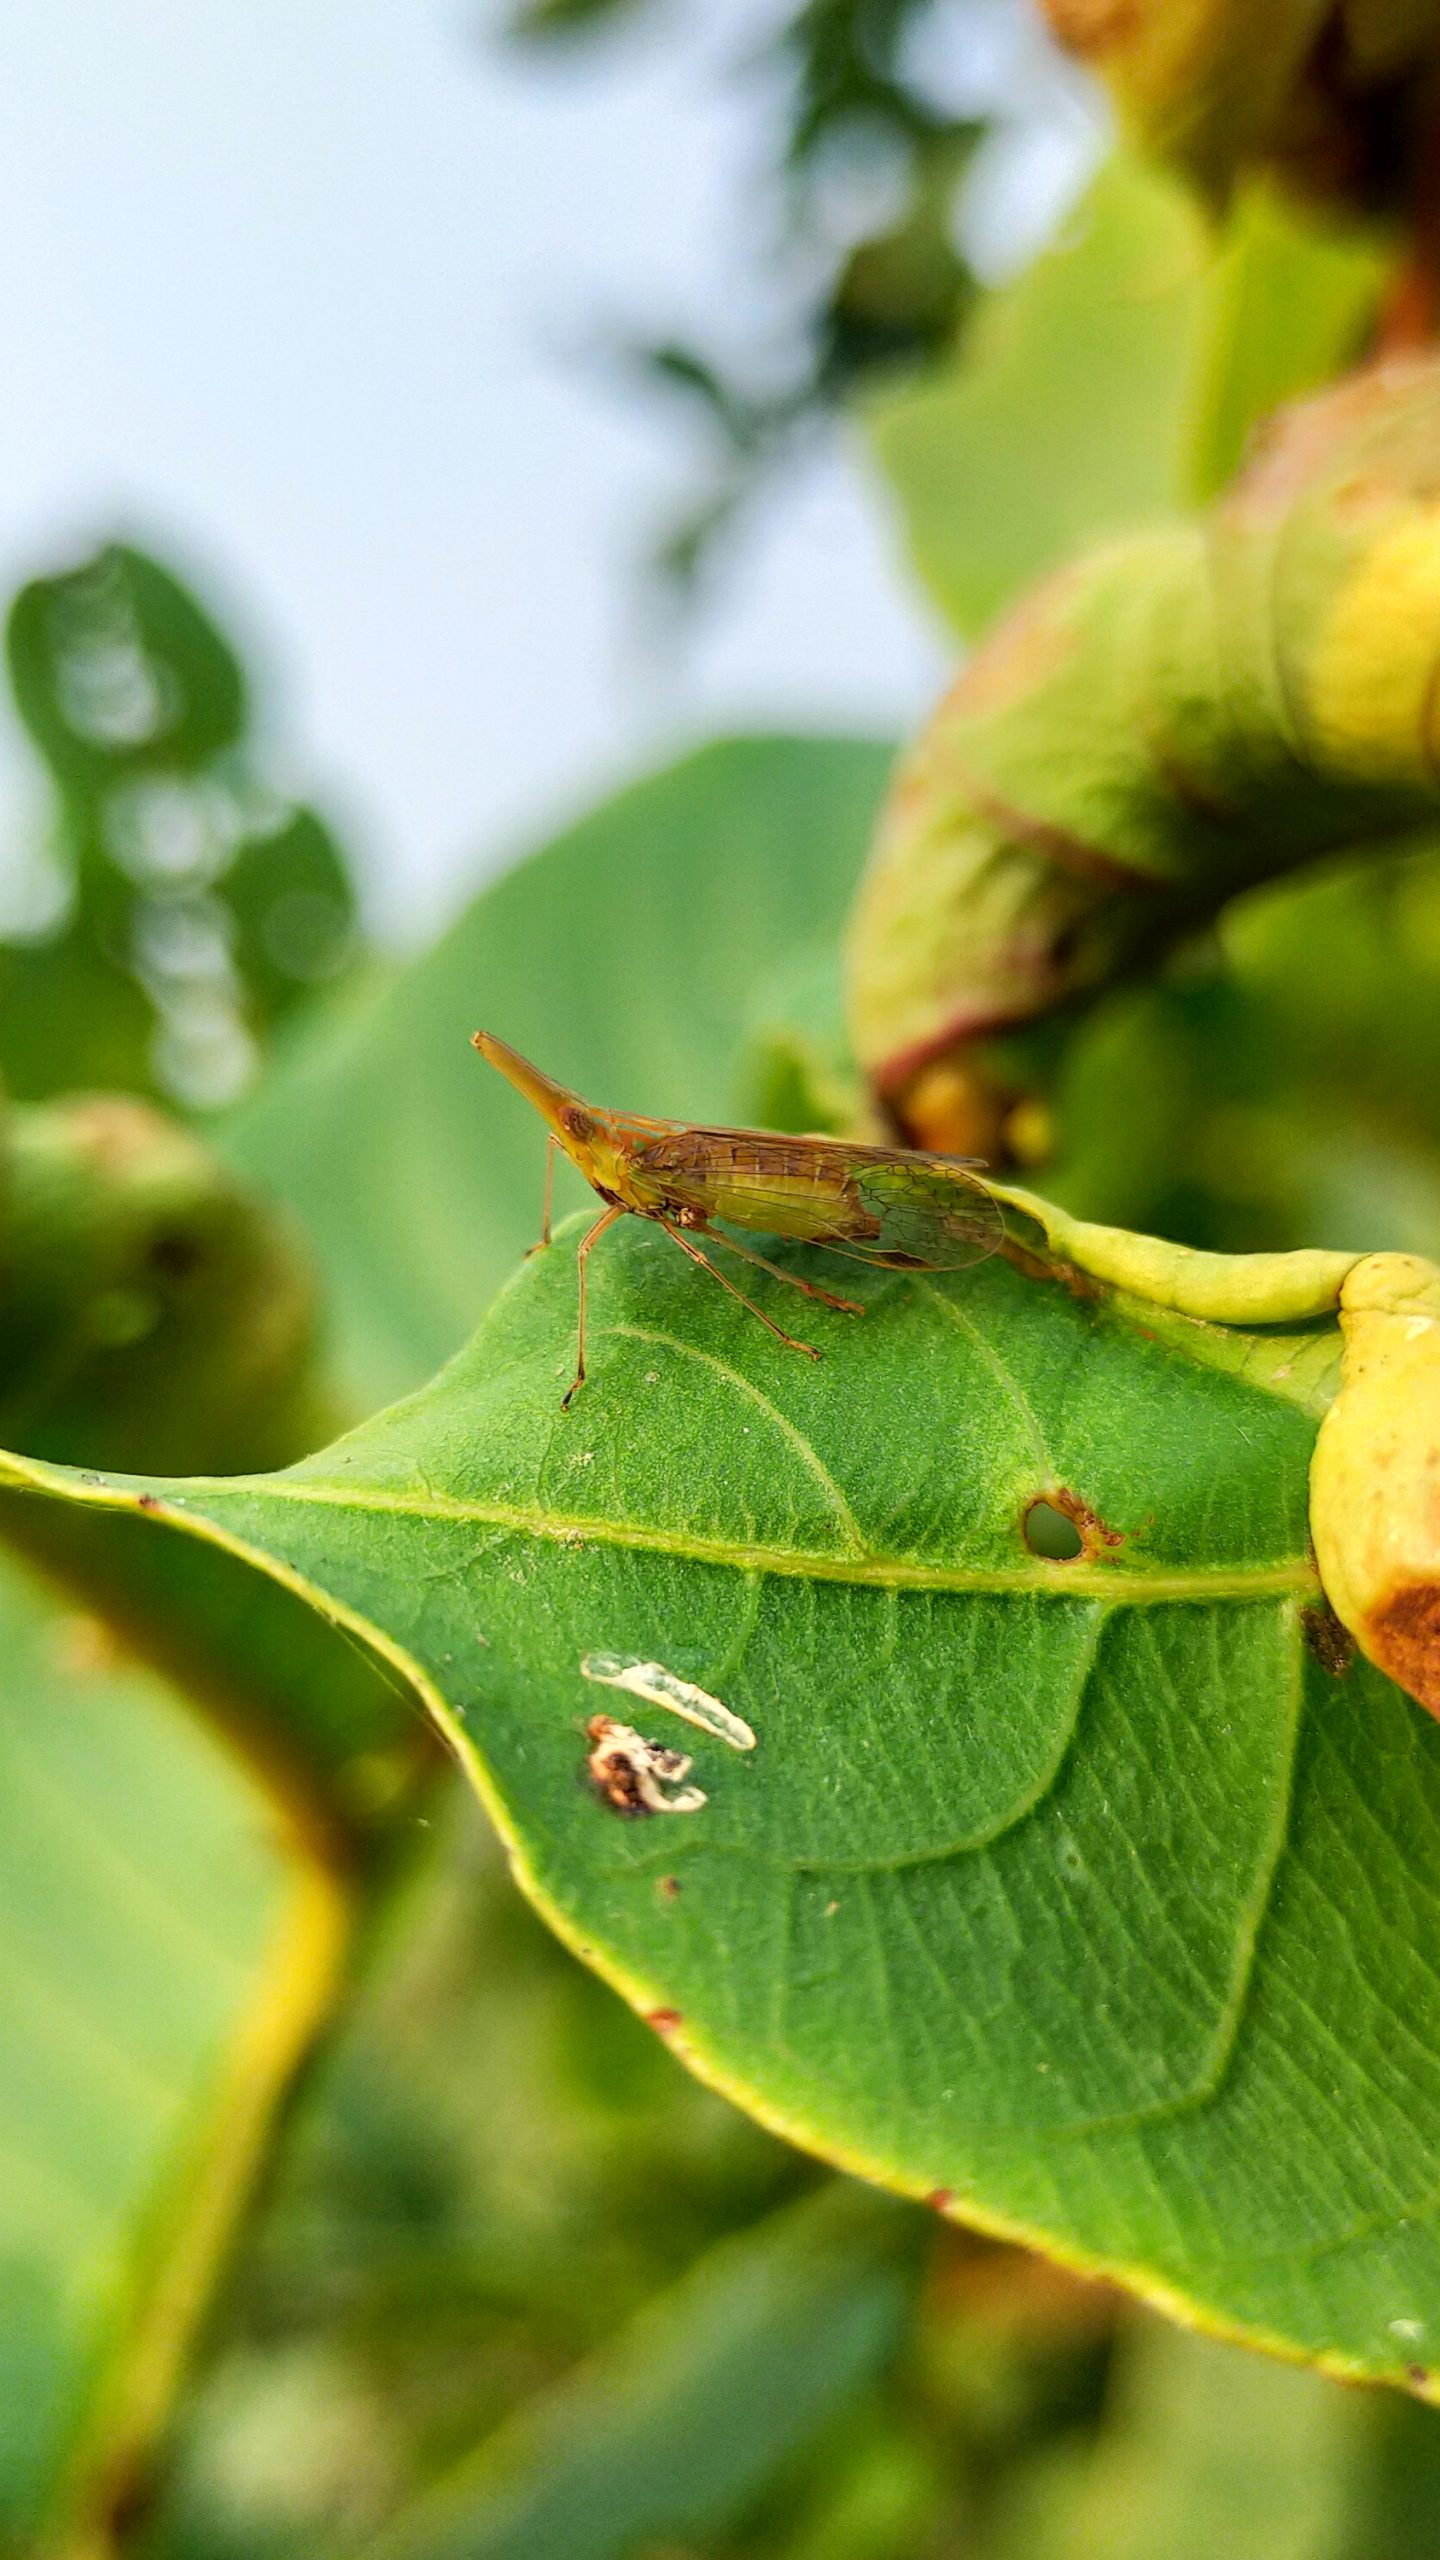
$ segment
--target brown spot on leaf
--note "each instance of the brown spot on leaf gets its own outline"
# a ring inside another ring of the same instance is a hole
[[[1021,1526],[1031,1551],[1059,1561],[1101,1561],[1124,1541],[1125,1533],[1110,1526],[1096,1509],[1070,1488],[1061,1485],[1034,1496],[1026,1505]],[[1068,1555],[1055,1536],[1061,1523],[1068,1523],[1077,1543]]]
[[[681,1893],[681,1885],[679,1879],[673,1875],[665,1875],[658,1880],[656,1888],[657,1895],[661,1900],[672,1901],[678,1899]]]
[[[683,2023],[683,2014],[674,2008],[660,2007],[646,2013],[646,2022],[660,2035],[667,2036],[676,2032]]]
[[[1372,1613],[1368,1626],[1368,1650],[1376,1663],[1433,1714],[1440,1718],[1440,1583],[1429,1579],[1400,1586]]]
[[[954,2201],[953,2191],[945,2187],[938,2187],[928,2192],[925,2200],[926,2204],[935,2211],[942,2214],[947,2213]]]
[[[162,1505],[159,1497],[151,1493],[141,1493],[137,1498],[138,1506],[141,1510],[154,1513],[161,1510]]]
[[[1302,1637],[1307,1649],[1326,1672],[1333,1678],[1343,1677],[1353,1661],[1356,1647],[1353,1639],[1328,1604],[1322,1600],[1319,1604],[1302,1609],[1300,1622]]]
[[[1423,2389],[1428,2385],[1430,2378],[1428,2370],[1424,2364],[1410,2364],[1406,2369],[1408,2380],[1415,2389]]]

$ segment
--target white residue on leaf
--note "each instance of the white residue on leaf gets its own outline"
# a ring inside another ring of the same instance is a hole
[[[650,1741],[634,1730],[604,1715],[596,1715],[587,1726],[587,1737],[592,1747],[586,1764],[591,1778],[603,1797],[621,1814],[692,1814],[702,1809],[708,1799],[698,1787],[685,1788],[671,1796],[665,1790],[678,1785],[690,1773],[690,1756]]]
[[[583,1657],[580,1667],[584,1678],[619,1689],[653,1706],[669,1711],[742,1752],[755,1748],[757,1738],[750,1726],[721,1701],[657,1663],[597,1651]]]

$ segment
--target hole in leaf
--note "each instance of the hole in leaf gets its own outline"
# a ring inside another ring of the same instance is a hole
[[[1040,1497],[1028,1506],[1024,1516],[1023,1531],[1026,1544],[1032,1554],[1049,1560],[1073,1561],[1083,1552],[1083,1539],[1075,1521],[1053,1503]]]

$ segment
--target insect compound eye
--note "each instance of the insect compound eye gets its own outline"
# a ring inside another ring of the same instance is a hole
[[[559,1115],[561,1127],[565,1135],[581,1143],[585,1143],[592,1139],[595,1133],[595,1123],[589,1114],[581,1107],[576,1105],[566,1105],[561,1108]]]

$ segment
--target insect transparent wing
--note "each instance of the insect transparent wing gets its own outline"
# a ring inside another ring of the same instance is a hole
[[[880,1236],[874,1244],[846,1245],[843,1249],[888,1266],[913,1264],[936,1270],[960,1269],[995,1252],[1005,1240],[1002,1206],[976,1174],[957,1161],[896,1153],[855,1173],[853,1187],[864,1205],[880,1222]]]
[[[889,1267],[960,1268],[993,1252],[1004,1239],[1003,1210],[974,1171],[961,1160],[819,1140],[773,1138],[752,1148],[730,1147],[717,1214],[731,1223],[819,1244],[857,1260]],[[733,1139],[742,1133],[713,1133]]]

